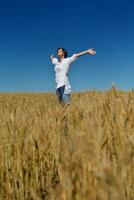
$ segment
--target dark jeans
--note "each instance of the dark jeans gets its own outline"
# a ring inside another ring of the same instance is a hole
[[[62,86],[56,89],[56,93],[58,97],[59,103],[65,103],[63,104],[68,103],[69,103],[71,99],[70,98],[70,94],[66,94],[64,93],[65,87],[65,85]]]

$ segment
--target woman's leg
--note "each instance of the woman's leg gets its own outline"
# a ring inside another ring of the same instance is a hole
[[[58,88],[57,87],[56,93],[58,97],[59,103],[63,105],[68,104],[69,106],[71,99],[70,94],[66,94],[64,93],[65,87],[65,85],[62,86]]]
[[[63,93],[63,98],[64,104],[70,104],[71,102],[71,96],[72,95]]]
[[[64,91],[65,89],[65,85],[62,86],[58,88],[58,90],[60,95],[61,101],[63,98]]]
[[[59,103],[61,103],[61,99],[58,89],[56,89],[56,93],[58,98]]]
[[[62,86],[56,89],[56,93],[58,97],[59,103],[63,105],[64,104],[63,97],[65,86],[65,85]]]

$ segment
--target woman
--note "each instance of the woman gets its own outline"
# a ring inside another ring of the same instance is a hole
[[[70,64],[76,60],[77,60],[77,58],[83,55],[88,53],[92,55],[96,55],[96,51],[92,48],[82,52],[76,54],[76,53],[71,56],[72,57],[67,57],[68,53],[67,52],[64,48],[61,47],[57,49],[57,55],[59,59],[53,57],[53,55],[50,56],[52,62],[55,66],[54,71],[55,71],[56,93],[58,97],[59,103],[64,106],[65,104],[69,105],[71,101],[70,95],[71,93],[71,86],[68,79],[69,68]]]

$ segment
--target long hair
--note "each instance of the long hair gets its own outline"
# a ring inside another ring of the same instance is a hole
[[[62,47],[59,47],[57,50],[57,54],[58,52],[58,50],[61,49],[62,49],[62,50],[64,54],[64,58],[65,58],[69,55],[68,54],[67,50]]]

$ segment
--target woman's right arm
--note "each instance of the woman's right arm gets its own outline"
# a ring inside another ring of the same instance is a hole
[[[50,56],[50,57],[52,64],[56,65],[58,61],[58,59],[53,57],[53,55]]]
[[[54,57],[53,56],[53,53],[50,57],[51,61]]]

